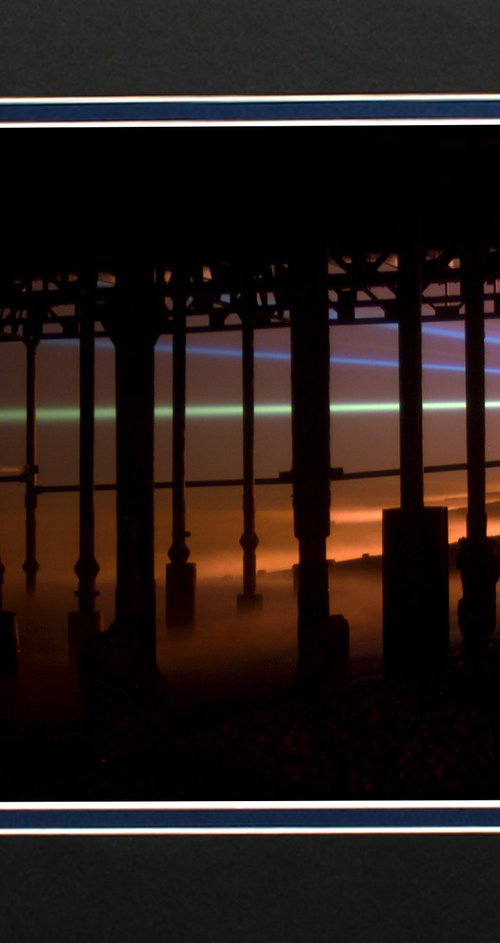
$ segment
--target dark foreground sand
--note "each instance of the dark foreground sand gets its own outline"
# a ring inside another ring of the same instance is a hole
[[[38,597],[31,607],[19,599],[23,650],[18,681],[0,683],[0,748],[2,752],[1,801],[126,800],[380,799],[495,798],[500,794],[500,639],[493,638],[488,657],[470,665],[461,661],[456,633],[448,669],[433,684],[384,680],[381,668],[380,589],[377,574],[363,573],[363,596],[356,595],[357,576],[337,573],[335,601],[351,617],[352,657],[345,669],[299,686],[295,683],[296,651],[295,608],[290,579],[261,578],[266,600],[263,612],[252,620],[235,615],[237,581],[221,582],[199,595],[200,612],[194,633],[159,633],[159,672],[143,675],[127,655],[114,656],[83,699],[75,671],[68,671],[64,614],[72,595]]]
[[[487,658],[469,666],[457,655],[452,657],[448,671],[435,683],[427,686],[384,680],[377,664],[355,664],[342,676],[329,676],[309,687],[292,686],[269,699],[225,701],[174,710],[169,704],[166,683],[160,673],[136,678],[130,685],[129,664],[112,671],[112,684],[88,698],[83,715],[59,717],[57,722],[19,725],[9,733],[3,725],[1,800],[105,800],[402,799],[461,799],[498,797],[500,789],[500,644],[495,641]]]

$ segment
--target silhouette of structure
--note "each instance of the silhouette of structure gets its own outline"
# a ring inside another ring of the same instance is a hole
[[[172,423],[172,544],[168,552],[170,562],[166,569],[166,601],[167,623],[175,625],[189,625],[193,623],[195,608],[195,592],[196,570],[195,564],[189,561],[190,552],[185,539],[191,535],[186,529],[185,494],[185,438],[186,416],[186,307],[190,284],[189,274],[182,270],[178,273],[172,273],[173,339],[173,368],[172,391],[173,412]]]
[[[102,630],[102,614],[94,608],[97,595],[96,580],[100,568],[95,558],[94,537],[95,524],[94,509],[94,404],[95,400],[94,385],[95,373],[94,350],[94,286],[91,276],[83,271],[81,281],[79,342],[80,352],[80,423],[79,458],[79,557],[74,567],[78,580],[78,590],[74,592],[78,599],[78,610],[68,615],[68,626],[70,657],[77,657],[83,640],[91,633]]]
[[[360,131],[353,129],[315,137],[326,144],[326,153],[311,160],[306,186],[269,204],[270,184],[258,205],[272,206],[276,223],[261,239],[249,238],[249,221],[256,219],[248,194],[230,236],[213,233],[203,220],[214,206],[192,199],[200,224],[187,239],[159,236],[151,249],[73,251],[71,259],[56,249],[47,263],[21,251],[0,270],[0,341],[25,343],[27,370],[27,422],[26,467],[16,475],[26,487],[26,586],[33,591],[36,578],[36,502],[45,489],[38,484],[36,444],[36,350],[56,334],[79,339],[81,351],[80,502],[80,555],[77,563],[79,612],[70,620],[77,635],[100,626],[95,608],[97,565],[94,554],[93,479],[93,337],[110,336],[116,351],[117,559],[116,632],[135,644],[149,663],[155,660],[155,588],[153,558],[153,492],[154,347],[161,334],[173,336],[172,540],[166,572],[167,621],[187,625],[194,620],[196,572],[187,543],[185,503],[186,337],[189,332],[242,330],[243,437],[242,476],[243,510],[243,589],[237,601],[240,606],[262,605],[257,589],[253,446],[253,331],[285,328],[291,335],[292,423],[293,467],[270,481],[292,481],[295,536],[298,542],[298,653],[327,625],[330,613],[326,543],[330,525],[330,482],[344,473],[331,467],[330,448],[329,331],[335,325],[391,322],[399,326],[401,507],[383,513],[384,657],[388,671],[435,671],[445,662],[448,646],[447,508],[425,508],[423,487],[421,323],[457,320],[465,323],[466,363],[468,508],[467,533],[458,558],[464,589],[459,621],[469,651],[481,651],[495,626],[495,587],[499,572],[491,542],[486,538],[484,402],[484,318],[500,316],[500,251],[496,180],[498,139],[490,130]],[[351,160],[369,140],[370,173],[360,180]],[[230,204],[221,171],[219,199]],[[392,183],[380,183],[390,166]],[[474,225],[463,222],[474,209]],[[325,187],[329,173],[337,180]],[[236,312],[240,324],[227,320]]]

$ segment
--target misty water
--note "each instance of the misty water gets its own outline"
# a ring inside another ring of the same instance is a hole
[[[165,570],[170,530],[170,491],[157,491],[155,506],[156,522],[157,645],[159,667],[165,677],[171,702],[179,706],[225,699],[265,697],[290,685],[296,666],[296,600],[293,590],[292,568],[296,554],[289,486],[257,488],[258,592],[263,593],[263,608],[252,613],[237,611],[236,598],[241,589],[241,491],[237,488],[188,490],[188,521],[193,536],[188,540],[197,569],[196,621],[192,629],[167,629],[165,618]],[[79,699],[75,668],[68,665],[67,612],[76,608],[74,564],[78,555],[78,503],[75,494],[41,494],[38,511],[38,557],[40,564],[36,593],[27,598],[24,588],[24,517],[22,485],[2,485],[2,515],[1,553],[5,564],[4,608],[17,611],[20,633],[18,716],[73,711]],[[398,481],[384,478],[371,486],[366,482],[345,482],[333,487],[332,532],[328,547],[329,558],[337,560],[330,577],[330,611],[343,614],[350,623],[352,659],[378,662],[382,653],[382,598],[380,564],[359,557],[381,553],[381,506],[396,505]],[[96,493],[96,555],[100,563],[98,609],[102,611],[104,628],[112,622],[114,605],[115,541],[114,495],[108,492]],[[464,533],[465,521],[461,474],[428,477],[428,503],[447,503],[450,508],[450,539],[455,540]],[[459,640],[455,608],[460,594],[460,580],[452,565],[450,569],[450,624],[452,641]],[[490,532],[500,534],[500,521],[494,493],[491,498]]]

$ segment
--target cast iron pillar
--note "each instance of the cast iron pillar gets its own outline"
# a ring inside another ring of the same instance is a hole
[[[250,293],[242,297],[240,312],[242,323],[242,392],[243,414],[243,533],[239,541],[243,551],[243,592],[237,596],[237,609],[247,609],[262,608],[263,595],[256,592],[256,551],[259,541],[255,531],[254,458],[254,316],[255,299]]]
[[[329,618],[329,592],[326,541],[330,531],[330,434],[328,269],[326,247],[314,240],[299,243],[290,261],[291,316],[292,470],[293,491],[294,531],[299,547],[298,586],[298,633],[299,667],[314,674],[322,670],[327,662],[335,659],[336,638],[332,645],[332,637],[340,633],[345,637],[348,630],[347,623],[340,617]]]
[[[23,567],[26,577],[26,591],[31,594],[36,588],[36,577],[39,566],[36,554],[36,533],[37,481],[38,472],[37,457],[37,357],[38,337],[30,337],[25,339],[26,353],[26,477],[25,500],[25,539],[26,555]]]
[[[116,411],[116,448],[117,484],[116,499],[117,521],[117,569],[115,634],[134,647],[146,661],[154,664],[156,649],[154,550],[154,348],[163,324],[162,298],[157,292],[152,271],[131,265],[118,273],[113,301],[102,319],[115,347]]]
[[[17,616],[13,611],[4,611],[3,606],[3,587],[5,571],[5,567],[0,557],[0,679],[11,678],[17,676],[17,656],[20,649]]]
[[[470,243],[465,247],[462,258],[462,287],[465,304],[466,425],[467,457],[467,481],[468,501],[466,537],[459,542],[457,565],[461,572],[463,594],[458,606],[458,620],[463,637],[464,653],[475,655],[486,649],[489,635],[494,632],[496,624],[496,583],[500,574],[494,541],[487,537],[485,458],[485,373],[483,263],[483,250],[477,243]]]
[[[168,551],[170,562],[166,567],[166,623],[171,626],[189,626],[194,622],[195,602],[196,564],[189,561],[190,552],[185,539],[191,535],[186,529],[185,490],[185,447],[186,425],[186,302],[187,290],[179,277],[174,293],[173,328],[173,361],[172,394],[173,409],[172,422],[172,543]]]
[[[433,674],[441,669],[447,656],[449,640],[448,544],[446,508],[425,508],[424,492],[421,308],[421,271],[422,259],[420,245],[416,239],[402,243],[398,256],[399,292],[399,386],[400,482],[401,508],[383,510],[383,626],[384,666],[387,671],[422,677]]]
[[[95,399],[94,378],[95,374],[94,345],[95,275],[83,281],[80,308],[79,330],[80,352],[80,414],[79,447],[79,558],[74,568],[79,584],[75,594],[78,598],[78,611],[68,613],[68,629],[70,660],[78,653],[82,642],[87,635],[100,631],[102,627],[102,613],[95,610],[96,589],[95,582],[100,568],[95,558],[94,471],[94,411]]]
[[[400,469],[400,497],[402,510],[418,517],[424,505],[423,454],[423,421],[421,312],[421,261],[419,245],[412,243],[401,247],[399,255],[399,294],[400,316],[398,337],[399,345],[399,389]]]

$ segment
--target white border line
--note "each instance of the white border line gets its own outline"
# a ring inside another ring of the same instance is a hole
[[[476,101],[481,102],[500,101],[500,91],[496,93],[478,94],[469,93],[461,94],[457,93],[443,94],[434,93],[428,94],[396,94],[386,93],[382,94],[294,95],[261,95],[195,96],[144,96],[72,97],[0,98],[0,104],[81,104],[148,103],[215,103],[228,104],[251,103],[296,103],[318,102],[322,103],[333,102],[437,102]]]
[[[151,120],[121,121],[117,120],[48,122],[42,121],[26,122],[20,119],[0,123],[0,129],[92,128],[126,128],[147,127],[152,128],[229,127],[343,127],[398,126],[459,126],[500,125],[500,118],[436,118],[414,119],[407,118],[399,119],[382,117],[366,119],[309,119],[255,120]]]
[[[211,801],[125,801],[112,802],[108,801],[17,802],[13,801],[0,802],[0,811],[77,811],[81,810],[94,811],[283,811],[331,810],[336,811],[367,810],[395,811],[406,810],[447,810],[458,811],[490,809],[500,809],[500,800],[407,800],[366,800],[342,800],[262,801],[258,800],[236,801],[211,800]]]
[[[192,827],[152,828],[52,828],[40,829],[34,828],[4,829],[0,830],[0,837],[27,836],[49,837],[60,836],[83,836],[98,837],[124,836],[129,837],[144,836],[229,836],[276,835],[287,836],[310,835],[327,835],[331,837],[339,835],[375,835],[462,834],[500,834],[500,827],[478,827],[470,826],[448,827],[367,827],[353,828],[345,827],[303,828],[297,827],[201,828]]]

